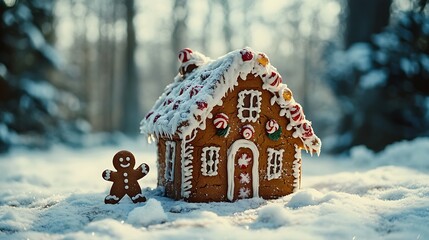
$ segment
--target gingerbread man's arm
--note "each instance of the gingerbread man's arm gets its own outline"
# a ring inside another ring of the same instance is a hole
[[[118,177],[118,173],[110,170],[106,170],[104,171],[103,171],[102,175],[103,179],[107,180],[105,181],[110,181],[115,182]]]
[[[135,170],[136,172],[137,179],[140,179],[147,175],[150,169],[148,165],[144,163],[142,164]]]

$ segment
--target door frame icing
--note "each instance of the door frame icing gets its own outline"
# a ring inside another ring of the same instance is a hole
[[[233,201],[234,199],[234,174],[235,170],[234,166],[235,158],[237,151],[241,148],[248,148],[252,151],[253,157],[252,175],[252,179],[253,197],[259,197],[259,152],[257,147],[254,142],[244,139],[239,139],[234,142],[229,148],[227,153],[228,157],[227,164],[227,181],[228,185],[227,196],[228,200]]]

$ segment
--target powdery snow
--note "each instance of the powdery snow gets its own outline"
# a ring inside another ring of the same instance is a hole
[[[81,150],[57,147],[45,152],[39,151],[17,150],[0,157],[0,239],[193,239],[197,238],[210,239],[228,238],[235,239],[429,239],[429,164],[427,160],[429,153],[429,138],[421,138],[413,141],[394,144],[378,155],[362,147],[353,148],[350,156],[341,158],[322,155],[320,159],[312,159],[307,155],[303,156],[303,188],[293,194],[276,200],[246,199],[231,203],[188,203],[165,198],[156,187],[156,154],[154,148],[144,145],[144,141],[132,142],[123,141],[120,146],[110,146]],[[148,201],[144,203],[134,204],[125,196],[118,205],[105,205],[103,201],[112,184],[103,180],[101,174],[104,169],[110,168],[113,155],[121,149],[131,150],[136,157],[136,165],[145,162],[151,167],[151,172],[139,182]]]

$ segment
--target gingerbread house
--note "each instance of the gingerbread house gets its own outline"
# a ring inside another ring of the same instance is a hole
[[[164,92],[141,123],[141,132],[157,144],[158,164],[158,186],[165,188],[165,195],[174,199],[182,199],[192,202],[231,201],[244,198],[259,197],[271,199],[287,195],[300,188],[301,178],[301,149],[305,150],[311,154],[320,153],[321,141],[314,133],[310,121],[306,120],[301,105],[294,100],[291,90],[283,83],[280,75],[270,63],[268,57],[263,53],[256,52],[249,48],[233,51],[213,61],[200,53],[185,48],[179,54],[180,67],[179,73],[171,84],[166,87]]]

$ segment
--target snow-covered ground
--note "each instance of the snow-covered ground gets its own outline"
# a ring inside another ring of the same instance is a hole
[[[429,239],[429,139],[423,138],[412,141],[394,144],[378,155],[362,147],[353,148],[350,157],[336,158],[322,154],[320,158],[304,155],[303,172],[303,186],[300,191],[277,200],[250,199],[229,203],[189,203],[163,198],[156,189],[156,159],[154,147],[141,142],[124,141],[119,145],[79,150],[58,146],[48,151],[15,150],[8,154],[0,156],[0,239],[396,239]],[[111,160],[116,151],[126,149],[134,152],[138,164],[144,162],[150,165],[152,170],[140,183],[148,199],[146,203],[134,204],[126,197],[117,205],[105,205],[103,201],[112,184],[103,180],[100,175],[104,169],[113,169]]]

